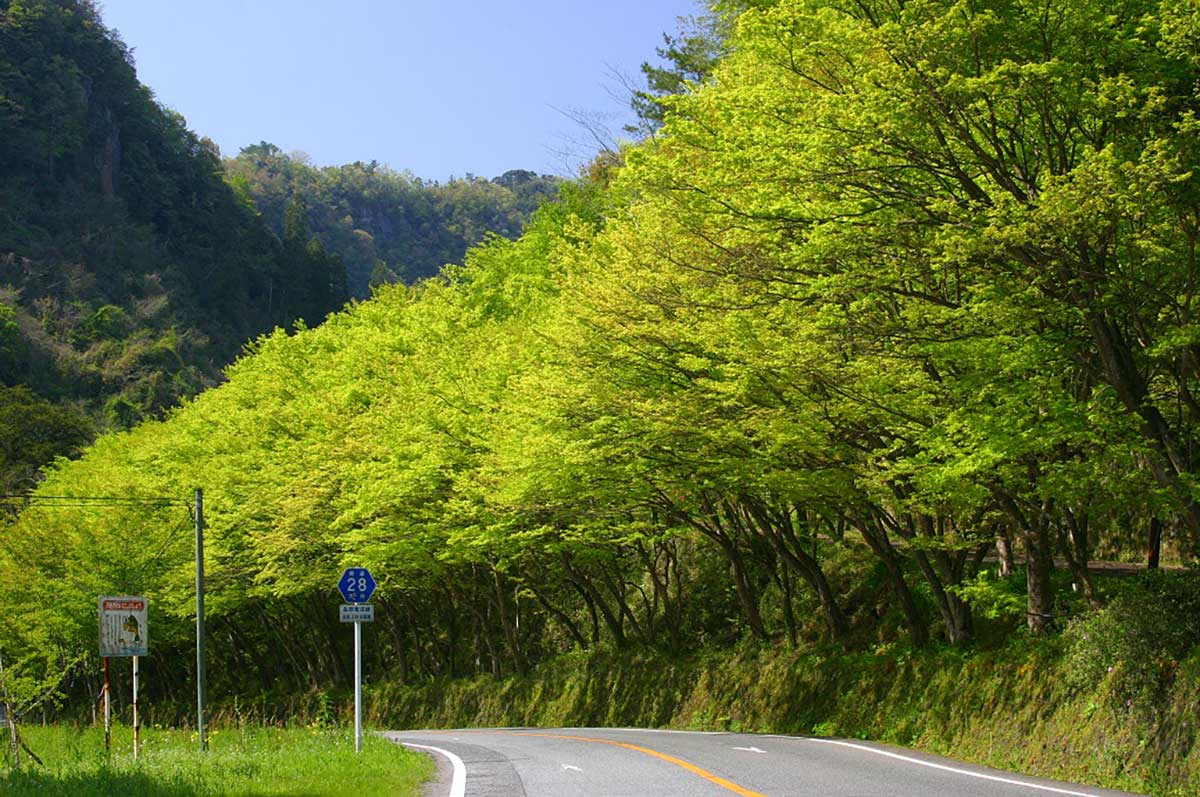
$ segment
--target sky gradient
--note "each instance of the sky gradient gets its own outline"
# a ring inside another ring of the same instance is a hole
[[[132,49],[140,78],[163,104],[183,114],[192,130],[215,141],[227,157],[264,139],[289,152],[304,151],[320,166],[374,160],[432,181],[470,174],[489,178],[515,168],[568,175],[596,149],[588,133],[565,114],[578,112],[602,120],[615,132],[629,119],[617,73],[640,80],[639,64],[655,58],[664,33],[677,31],[676,19],[703,10],[691,0],[465,0],[460,2],[259,0],[186,2],[155,0],[101,0],[102,17]]]

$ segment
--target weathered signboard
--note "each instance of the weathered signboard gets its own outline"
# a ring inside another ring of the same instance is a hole
[[[101,596],[98,601],[99,605],[100,653],[101,657],[117,657],[144,656],[148,654],[148,635],[147,618],[148,602],[145,597],[131,596]]]

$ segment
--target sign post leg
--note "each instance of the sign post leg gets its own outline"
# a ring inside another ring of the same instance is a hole
[[[0,718],[7,726],[10,733],[11,743],[12,761],[13,767],[20,767],[20,749],[18,735],[9,699],[6,683],[4,679],[4,670],[2,661],[0,661]]]
[[[134,759],[137,759],[139,754],[140,730],[140,724],[138,710],[138,690],[139,656],[132,656],[132,710],[133,732],[133,753]]]
[[[111,747],[111,711],[110,692],[109,669],[109,657],[103,657],[103,690],[104,712],[104,726],[105,748],[106,752],[110,751]]]
[[[362,623],[355,621],[354,626],[354,646],[355,710],[355,753],[361,752],[362,731],[361,720],[361,629]]]
[[[14,718],[12,717],[11,708],[7,701],[3,704],[4,708],[5,720],[10,733],[12,761],[14,767],[20,767],[20,744]]]

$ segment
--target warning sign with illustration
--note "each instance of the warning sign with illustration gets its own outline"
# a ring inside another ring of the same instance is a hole
[[[146,656],[148,651],[147,609],[148,603],[144,597],[126,596],[101,596],[99,600],[100,652],[101,657],[113,657]]]

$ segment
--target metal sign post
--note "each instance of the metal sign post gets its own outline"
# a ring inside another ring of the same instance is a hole
[[[140,736],[140,724],[138,710],[138,670],[139,656],[132,656],[132,709],[133,731],[133,754],[135,760],[139,757]]]
[[[354,674],[355,682],[354,686],[355,706],[355,753],[361,752],[362,733],[361,712],[361,622],[354,622]]]
[[[340,621],[354,623],[354,685],[355,707],[355,753],[361,752],[362,733],[361,710],[361,623],[373,621],[373,606],[366,603],[374,592],[377,583],[366,568],[348,568],[343,573],[338,586],[342,596],[352,605],[341,605]]]
[[[109,669],[109,657],[103,657],[103,703],[105,751],[108,752],[111,748],[111,715],[110,692]]]

